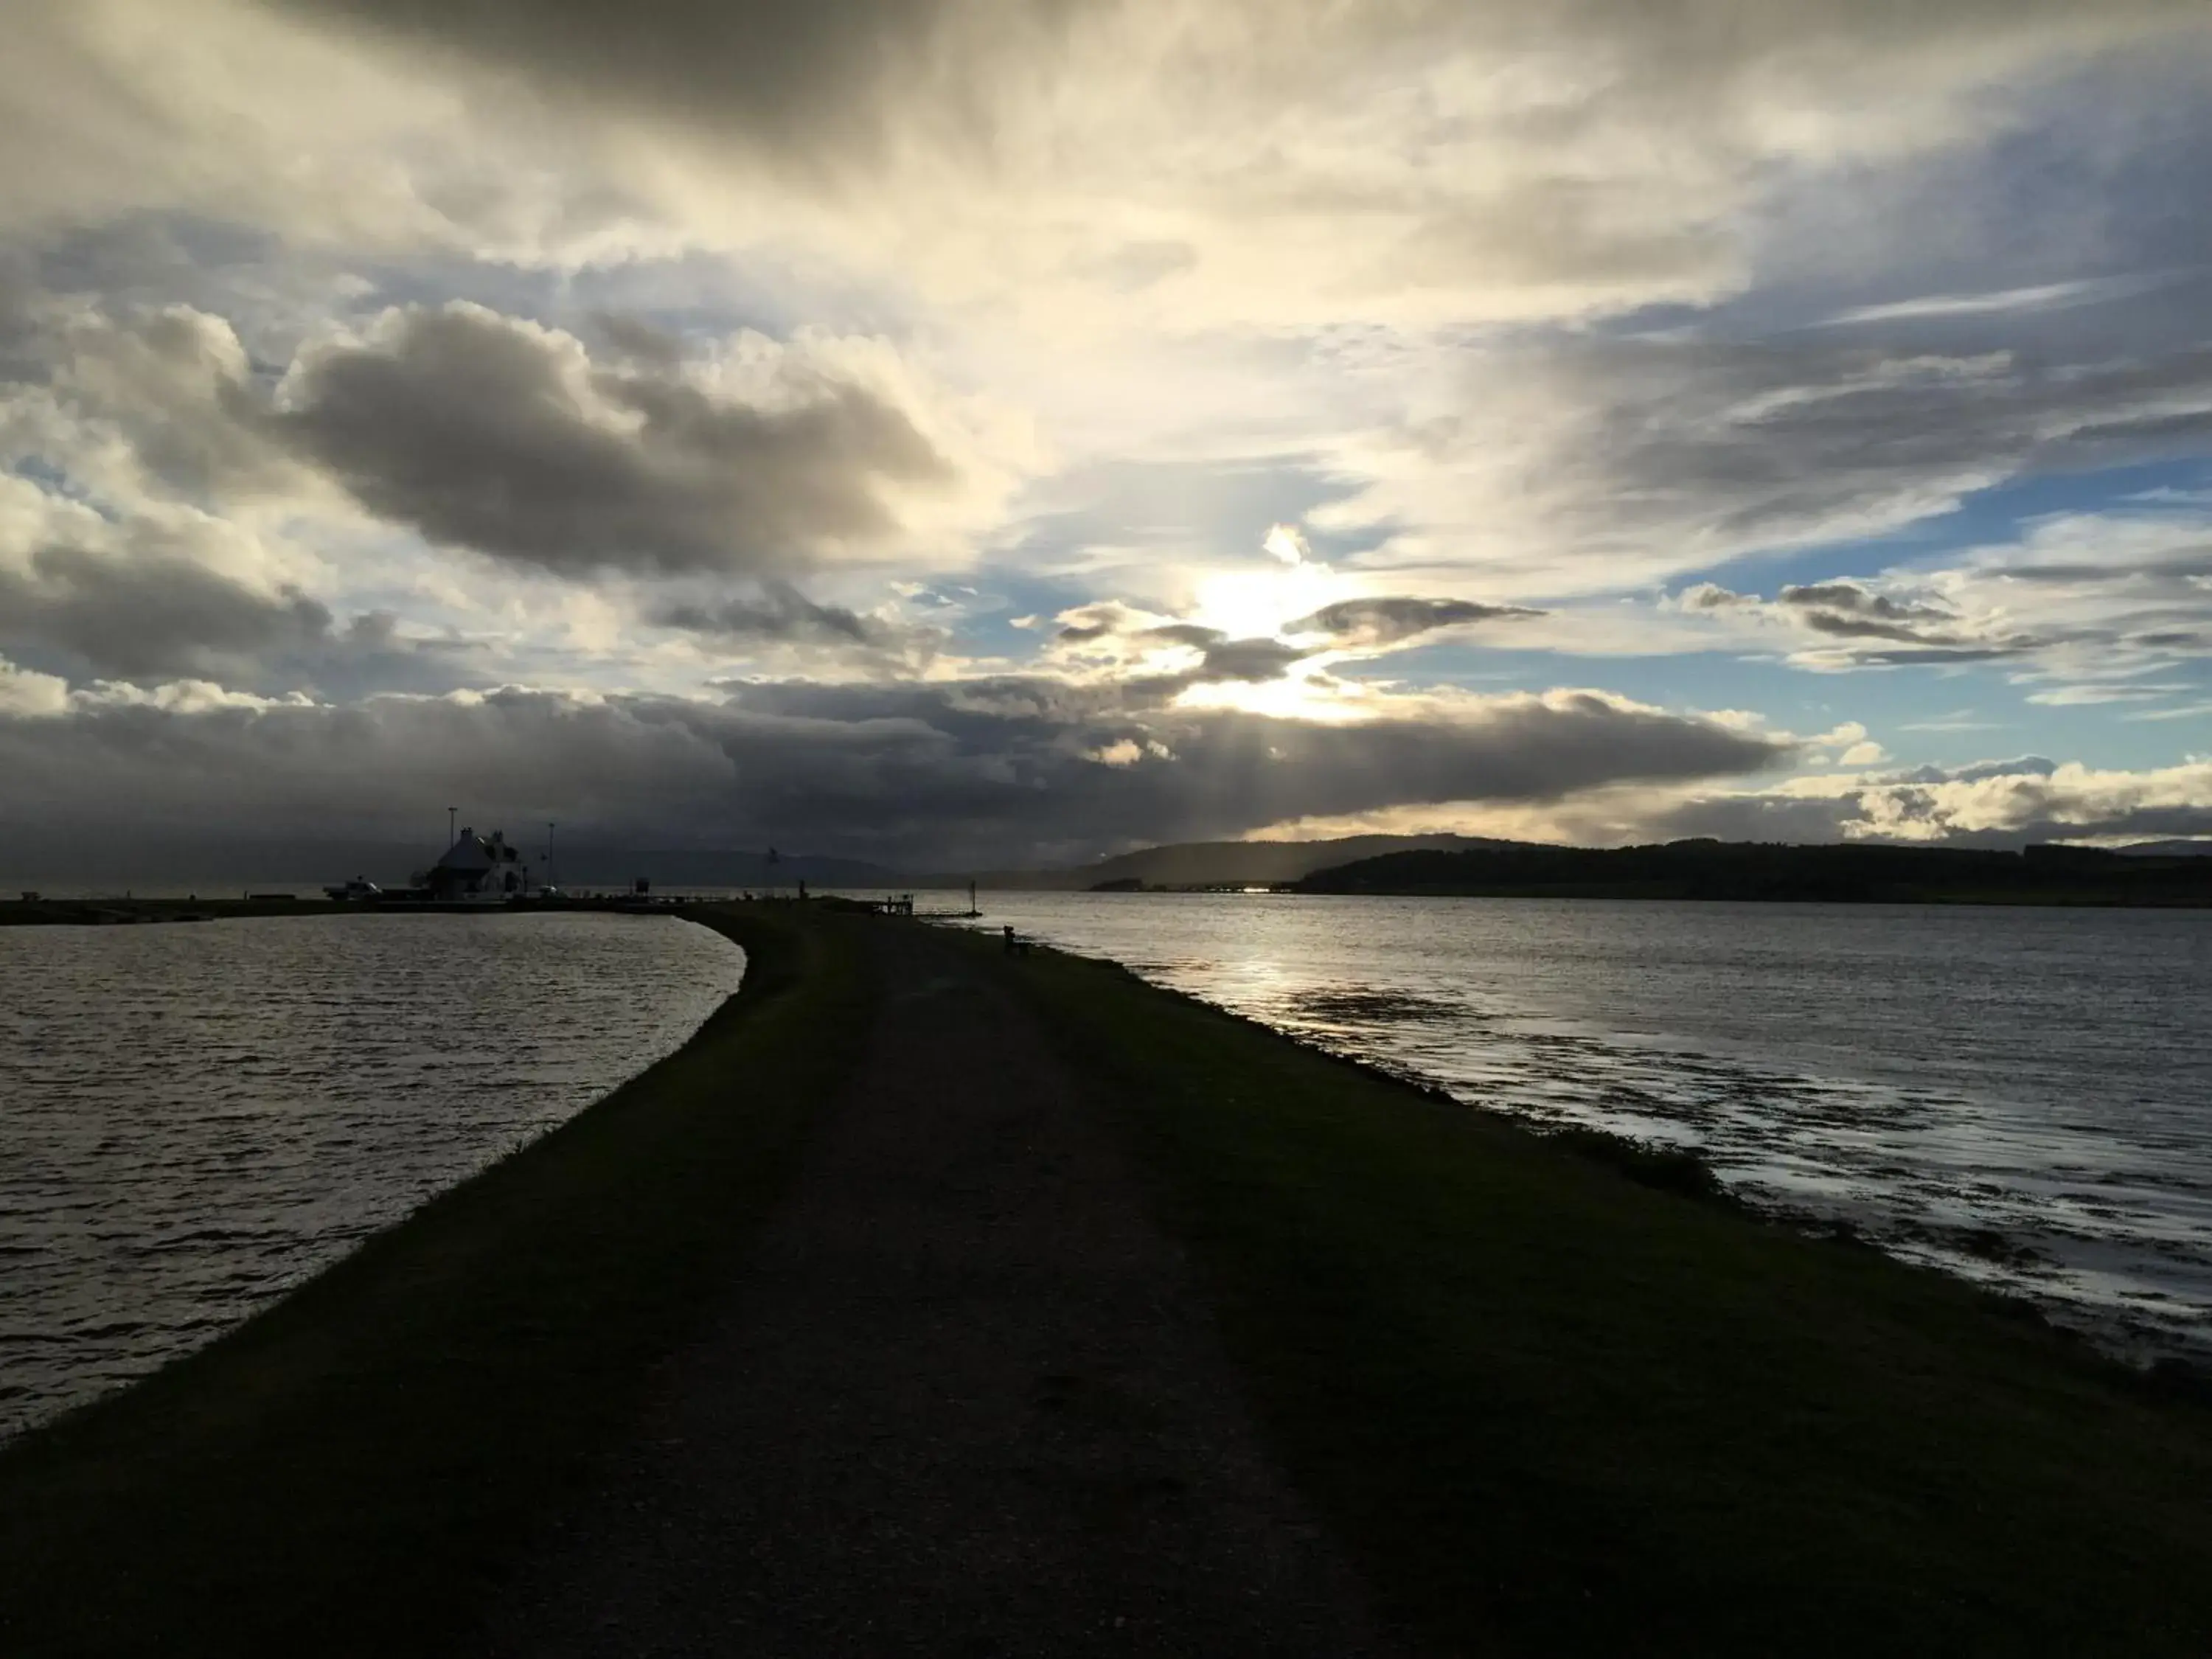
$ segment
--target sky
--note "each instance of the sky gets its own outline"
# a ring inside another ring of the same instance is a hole
[[[1153,842],[1404,830],[1607,844],[1686,836],[1996,845],[2212,835],[2212,7],[2148,0],[0,0],[0,867],[32,870],[98,846],[443,840],[447,813],[643,848],[799,849],[920,869],[1076,860]]]

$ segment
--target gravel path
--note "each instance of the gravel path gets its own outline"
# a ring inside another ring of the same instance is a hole
[[[520,1655],[1346,1655],[1382,1653],[1347,1571],[1257,1443],[1189,1266],[1149,1218],[1133,1174],[1022,1007],[962,951],[927,928],[887,921],[870,935],[888,991],[853,1089],[830,1112],[805,1173],[769,1227],[711,1334],[675,1365],[635,1445],[609,1467],[596,1499],[560,1529],[494,1611],[490,1650]]]

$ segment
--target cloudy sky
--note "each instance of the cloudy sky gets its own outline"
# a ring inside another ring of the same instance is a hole
[[[1601,842],[1682,836],[1988,841],[2212,835],[2212,8],[2154,0],[0,0],[0,870],[50,866],[66,848],[267,836],[436,842],[445,811],[658,848],[769,845],[938,867],[1073,858],[1159,840],[1403,827]]]

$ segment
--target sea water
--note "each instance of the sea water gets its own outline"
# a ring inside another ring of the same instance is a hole
[[[301,917],[140,926],[0,927],[0,1436],[113,1388],[213,1338],[428,1198],[553,1127],[684,1042],[739,982],[744,958],[723,936],[667,916],[489,914]]]
[[[1467,1103],[1551,1125],[1587,1125],[1699,1152],[1729,1186],[1754,1204],[1826,1227],[1843,1223],[1887,1249],[2019,1293],[2138,1358],[2175,1353],[2212,1362],[2212,912],[1283,896],[988,894],[982,921],[1121,962],[1141,975],[1332,1048],[1432,1079]]]

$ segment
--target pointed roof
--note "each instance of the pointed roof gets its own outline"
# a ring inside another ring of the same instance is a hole
[[[465,830],[458,840],[439,860],[435,867],[459,873],[483,873],[494,868],[495,858],[489,843],[472,831]]]

